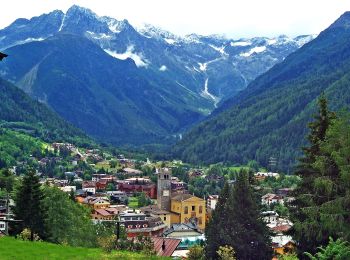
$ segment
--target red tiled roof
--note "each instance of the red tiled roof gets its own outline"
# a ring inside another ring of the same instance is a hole
[[[181,241],[181,239],[168,238],[157,237],[153,237],[152,240],[154,244],[154,248],[158,256],[171,256],[174,252],[180,243]],[[164,250],[163,248],[164,246]]]
[[[96,213],[101,215],[104,216],[110,216],[113,214],[111,214],[107,211],[103,209],[96,209],[95,211]]]
[[[276,226],[271,229],[275,231],[278,232],[284,232],[288,231],[291,227],[289,224],[285,224],[285,225]]]

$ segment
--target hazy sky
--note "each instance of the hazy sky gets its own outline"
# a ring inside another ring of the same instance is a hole
[[[343,13],[350,10],[350,0],[122,0],[6,0],[2,5],[2,13],[0,17],[0,28],[7,26],[17,18],[23,17],[28,18],[59,9],[65,12],[71,5],[76,4],[91,9],[99,15],[105,15],[121,19],[128,19],[131,24],[138,26],[144,23],[149,23],[163,28],[177,34],[182,35],[193,33],[197,33],[205,35],[212,34],[222,34],[234,38],[257,36],[276,36],[282,34],[293,36],[304,34],[317,34],[327,27]]]

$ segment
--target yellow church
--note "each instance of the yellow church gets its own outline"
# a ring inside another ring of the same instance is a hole
[[[158,174],[157,197],[157,204],[159,209],[164,210],[170,212],[170,219],[171,224],[180,223],[193,223],[197,225],[199,229],[204,230],[206,222],[206,205],[205,200],[190,194],[175,194],[172,197],[171,190],[171,170],[167,168],[162,168]]]

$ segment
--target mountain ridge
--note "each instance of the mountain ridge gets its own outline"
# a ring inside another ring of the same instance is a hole
[[[344,107],[349,108],[350,98],[346,86],[350,85],[348,68],[350,68],[350,44],[348,40],[350,33],[349,27],[340,25],[343,18],[341,17],[335,22],[336,26],[331,26],[322,32],[318,37],[290,55],[283,61],[256,79],[244,90],[233,99],[227,101],[221,109],[207,121],[193,128],[174,149],[174,154],[186,161],[197,163],[233,162],[240,163],[245,163],[249,160],[255,160],[264,166],[268,166],[269,158],[273,157],[277,158],[278,168],[288,172],[292,170],[295,160],[300,156],[299,147],[306,144],[307,125],[316,109],[316,99],[324,91],[330,101],[330,107],[336,111]]]
[[[189,35],[185,37],[180,37],[159,28],[149,26],[144,30],[136,29],[126,20],[119,21],[106,16],[100,17],[87,8],[73,6],[65,13],[57,10],[47,14],[27,20],[19,19],[4,29],[0,31],[0,49],[4,49],[15,57],[11,61],[0,64],[0,75],[14,83],[31,95],[47,104],[62,116],[94,137],[117,144],[129,143],[136,144],[173,141],[185,130],[209,114],[225,100],[233,96],[258,75],[271,67],[312,37],[306,36],[296,40],[281,35],[278,39],[258,38],[235,40],[214,36]],[[67,84],[74,86],[71,90],[77,97],[79,88],[85,98],[94,97],[91,105],[70,95],[68,90],[58,94],[54,88],[61,88]],[[73,45],[82,45],[84,39],[90,40],[94,45],[84,45],[86,49],[76,49]],[[50,87],[44,87],[42,82],[50,82]],[[60,96],[60,105],[53,97]],[[58,36],[67,40],[60,42]],[[75,69],[80,66],[84,72]],[[64,45],[66,52],[60,51]],[[133,89],[128,84],[138,86]],[[55,57],[60,52],[61,58]],[[69,79],[62,77],[69,74]],[[69,49],[75,49],[74,54]],[[20,52],[21,57],[15,55]],[[116,68],[115,72],[109,68]],[[93,121],[98,122],[95,127]],[[77,36],[72,38],[69,34]],[[100,64],[105,61],[105,65]]]

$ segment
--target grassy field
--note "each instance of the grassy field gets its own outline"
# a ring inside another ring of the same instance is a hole
[[[129,197],[128,205],[129,207],[134,209],[138,208],[138,198],[136,197]]]
[[[8,237],[2,237],[0,240],[0,259],[3,260],[70,260],[98,260],[121,259],[148,259],[163,260],[171,258],[157,257],[152,257],[126,251],[114,251],[110,254],[104,253],[101,249],[87,248],[79,248],[60,245],[43,242],[33,242],[18,240]]]

